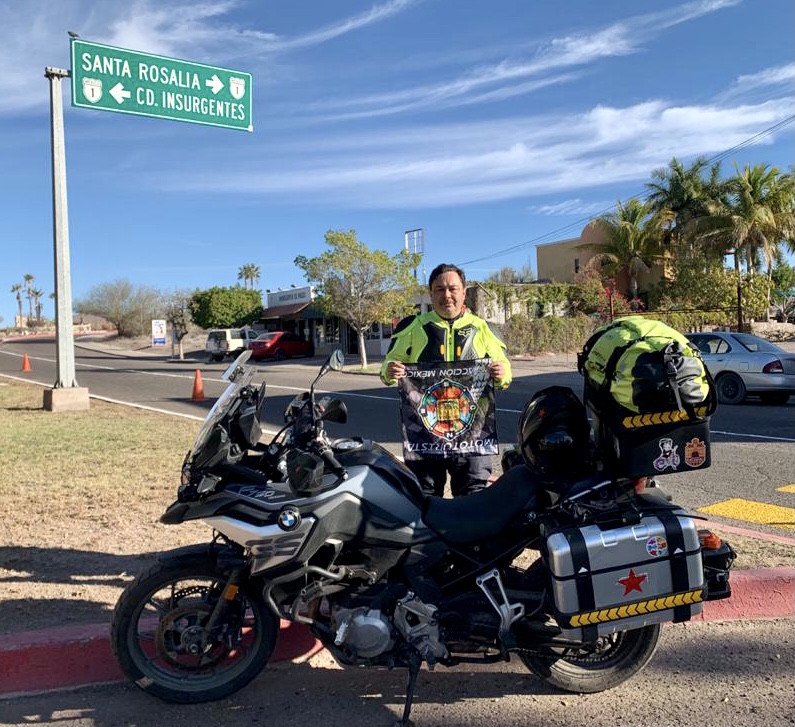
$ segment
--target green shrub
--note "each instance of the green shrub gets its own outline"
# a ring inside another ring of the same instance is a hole
[[[570,317],[547,316],[540,318],[529,318],[523,315],[513,316],[507,323],[500,327],[510,355],[525,354],[533,354],[547,351],[560,352],[580,349],[597,324],[597,320],[581,314]]]

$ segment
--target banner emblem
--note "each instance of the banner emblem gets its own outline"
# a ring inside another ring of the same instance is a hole
[[[423,396],[418,412],[424,425],[432,434],[451,440],[462,435],[471,428],[477,409],[477,405],[470,392],[454,382],[445,380],[428,388]]]

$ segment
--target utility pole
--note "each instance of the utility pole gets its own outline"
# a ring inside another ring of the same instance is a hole
[[[70,76],[69,70],[47,67],[44,73],[50,84],[52,170],[54,259],[56,308],[56,350],[57,378],[53,388],[44,390],[44,408],[51,411],[70,411],[89,409],[88,389],[78,386],[75,374],[72,304],[67,205],[65,158],[65,147],[62,94],[62,79]]]

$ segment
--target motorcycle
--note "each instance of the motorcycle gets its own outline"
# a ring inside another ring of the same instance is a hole
[[[733,550],[653,486],[596,471],[552,490],[536,479],[514,451],[503,458],[503,474],[484,491],[453,500],[425,496],[413,473],[384,447],[362,437],[331,439],[325,424],[347,422],[347,408],[340,398],[315,396],[316,383],[331,370],[341,370],[345,359],[338,350],[328,357],[308,390],[295,397],[285,410],[285,424],[270,442],[261,442],[266,384],[252,385],[256,372],[244,351],[223,375],[229,385],[211,409],[185,459],[177,499],[160,518],[167,525],[202,519],[214,532],[211,541],[164,553],[126,587],[115,608],[111,628],[112,649],[125,675],[146,692],[169,702],[190,703],[221,699],[244,687],[262,671],[273,653],[282,620],[305,625],[341,665],[407,668],[406,700],[400,724],[408,724],[419,668],[505,661],[517,656],[527,669],[554,688],[577,693],[594,693],[614,687],[641,671],[656,651],[663,623],[683,621],[700,612],[705,600],[728,597]],[[525,569],[527,549],[539,556]]]

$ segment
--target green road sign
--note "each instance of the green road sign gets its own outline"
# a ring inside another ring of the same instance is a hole
[[[252,131],[252,76],[248,73],[119,48],[72,38],[71,51],[72,105],[80,107]]]

